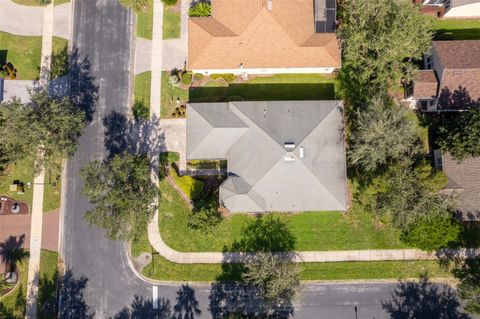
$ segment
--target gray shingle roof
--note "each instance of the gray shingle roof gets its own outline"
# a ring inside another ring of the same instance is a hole
[[[220,188],[220,200],[231,212],[296,211],[332,210],[343,211],[347,209],[346,192],[345,151],[344,147],[342,105],[341,101],[276,101],[266,102],[197,103],[188,105],[187,132],[187,159],[201,159],[222,158],[228,160],[228,170],[231,175]],[[286,150],[285,143],[295,143],[295,149]]]

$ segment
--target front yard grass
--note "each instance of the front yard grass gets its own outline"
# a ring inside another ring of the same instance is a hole
[[[52,314],[45,313],[45,304],[54,304],[56,300],[56,293],[58,274],[58,253],[42,249],[40,257],[40,264],[38,304],[37,306],[39,317],[40,319],[45,318],[51,318]]]
[[[61,178],[60,173],[54,173],[48,170],[45,174],[44,189],[44,193],[43,212],[51,212],[55,210],[60,208],[61,190]]]
[[[19,36],[0,31],[0,49],[8,51],[7,52],[6,60],[13,63],[14,66],[17,70],[17,79],[22,80],[35,80],[39,78],[39,74],[41,55],[41,37],[37,36]]]
[[[335,99],[335,78],[326,75],[318,74],[280,74],[269,76],[258,76],[244,83],[231,83],[226,86],[222,85],[215,81],[207,83],[202,87],[190,87],[190,101],[195,102],[205,102],[236,101],[240,100],[253,101],[292,100],[330,100]]]
[[[181,19],[180,12],[174,11],[173,7],[165,7],[163,14],[163,39],[176,39],[180,38],[181,31],[180,28]]]
[[[296,238],[295,249],[299,251],[324,250],[388,249],[393,249],[406,247],[399,239],[398,232],[385,225],[381,226],[376,224],[372,216],[358,209],[350,212],[345,216],[339,212],[309,212],[294,214],[273,214],[288,225],[291,232]],[[206,233],[187,228],[187,222],[190,211],[187,205],[183,202],[178,192],[164,180],[160,183],[160,189],[162,196],[159,207],[159,225],[163,240],[173,249],[188,252],[221,251],[226,247],[230,247],[235,240],[240,240],[246,226],[256,218],[251,215],[239,214],[230,216],[222,221],[213,233]]]
[[[151,40],[152,39],[153,27],[153,2],[154,1],[150,0],[148,2],[148,6],[143,10],[137,13],[137,25],[136,29],[137,37]]]
[[[27,186],[28,181],[33,185],[33,178],[34,180],[33,169],[33,163],[26,161],[17,161],[16,163],[9,165],[5,171],[0,173],[0,195],[4,195],[12,198],[18,201],[26,202],[29,206],[31,213],[33,190],[33,186],[29,188]],[[24,182],[24,194],[18,194],[18,191],[10,191],[10,185],[15,183],[14,181]]]
[[[444,268],[436,261],[382,261],[380,262],[343,262],[321,263],[302,263],[301,266],[302,271],[300,275],[302,280],[345,280],[368,279],[384,279],[417,278],[422,274],[427,272],[430,278],[453,278],[449,268]],[[156,253],[153,256],[152,262],[143,269],[143,275],[153,279],[169,281],[204,281],[211,282],[217,279],[220,275],[224,275],[222,268],[222,264],[179,264],[171,262]],[[146,231],[143,236],[132,243],[131,248],[132,256],[137,257],[143,252],[154,253],[148,241]],[[227,280],[235,280],[240,277],[240,273],[233,273],[230,278],[221,277]]]
[[[176,86],[172,86],[169,82],[169,72],[163,71],[161,81],[161,118],[171,118],[174,111],[176,107],[185,104],[189,99],[189,91],[180,87]],[[177,104],[177,99],[179,100],[178,106]]]
[[[480,20],[474,20],[452,19],[435,19],[435,31],[437,32],[435,36],[435,40],[480,40]]]
[[[151,72],[144,72],[139,74],[135,76],[134,85],[134,104],[133,109],[134,115],[137,111],[140,114],[144,114],[149,115],[145,118],[148,118],[150,113],[150,100],[151,78]],[[134,108],[139,108],[137,110]]]
[[[42,4],[38,1],[40,0],[11,0],[14,2],[21,5],[32,6],[42,6]],[[71,1],[69,0],[55,0],[54,4],[55,6],[63,4],[68,3]]]

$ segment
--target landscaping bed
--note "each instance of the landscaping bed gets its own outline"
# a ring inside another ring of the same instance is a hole
[[[0,318],[17,319],[21,319],[25,318],[25,313],[26,303],[28,266],[29,259],[28,257],[24,257],[21,263],[17,263],[17,268],[20,274],[19,277],[20,282],[18,284],[9,294],[3,297],[0,297]]]
[[[188,89],[181,85],[177,86],[170,84],[169,80],[170,72],[163,71],[161,81],[161,118],[173,118],[172,114],[175,112],[177,107],[184,106],[189,99],[189,93]]]

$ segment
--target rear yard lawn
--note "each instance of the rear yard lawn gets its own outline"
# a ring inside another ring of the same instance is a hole
[[[180,32],[181,34],[180,27],[181,19],[180,12],[176,12],[173,7],[165,7],[163,14],[163,39],[176,39],[180,38]]]
[[[256,77],[244,83],[231,83],[227,86],[218,86],[216,82],[207,83],[204,87],[190,87],[190,101],[195,102],[211,102],[249,100],[253,101],[258,100],[326,100],[335,99],[335,77],[318,74],[279,74],[277,75]]]
[[[480,20],[472,20],[450,19],[436,19],[435,22],[435,29],[437,33],[435,37],[436,40],[480,40]]]
[[[295,249],[300,251],[317,250],[344,250],[367,249],[385,249],[404,248],[404,244],[400,242],[398,233],[390,227],[376,225],[374,219],[365,212],[351,212],[345,216],[339,212],[308,212],[296,214],[273,214],[288,225],[291,232],[296,238]],[[192,252],[213,251],[222,251],[224,247],[230,247],[233,242],[242,238],[242,234],[246,226],[256,218],[251,215],[240,214],[231,216],[223,220],[216,230],[210,234],[189,229],[186,224],[190,211],[176,190],[163,180],[160,185],[162,197],[159,208],[159,225],[163,240],[173,249],[180,251]]]

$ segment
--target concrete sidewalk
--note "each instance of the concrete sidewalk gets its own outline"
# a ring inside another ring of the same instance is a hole
[[[162,69],[163,29],[163,2],[160,0],[153,0],[153,33],[151,47],[151,79],[150,102],[150,118],[160,118],[161,96],[161,81]]]
[[[10,0],[0,0],[0,31],[22,36],[42,36],[43,33],[42,28],[43,24],[44,8],[43,6],[26,6],[17,4]],[[53,35],[69,40],[71,3],[67,3],[53,7],[54,15],[54,23],[55,25]]]
[[[480,249],[447,249],[431,253],[415,249],[393,249],[389,250],[359,250],[337,251],[305,251],[297,252],[294,258],[295,262],[301,262],[310,263],[362,261],[391,261],[414,260],[434,260],[440,258],[437,256],[456,256],[462,258],[472,258],[476,256],[480,256]],[[233,253],[211,252],[179,252],[172,249],[162,240],[158,225],[158,211],[148,226],[148,235],[151,246],[163,257],[172,262],[183,264],[194,264],[203,263],[207,264],[228,263],[235,263],[244,262],[252,259],[255,255],[251,253]]]

